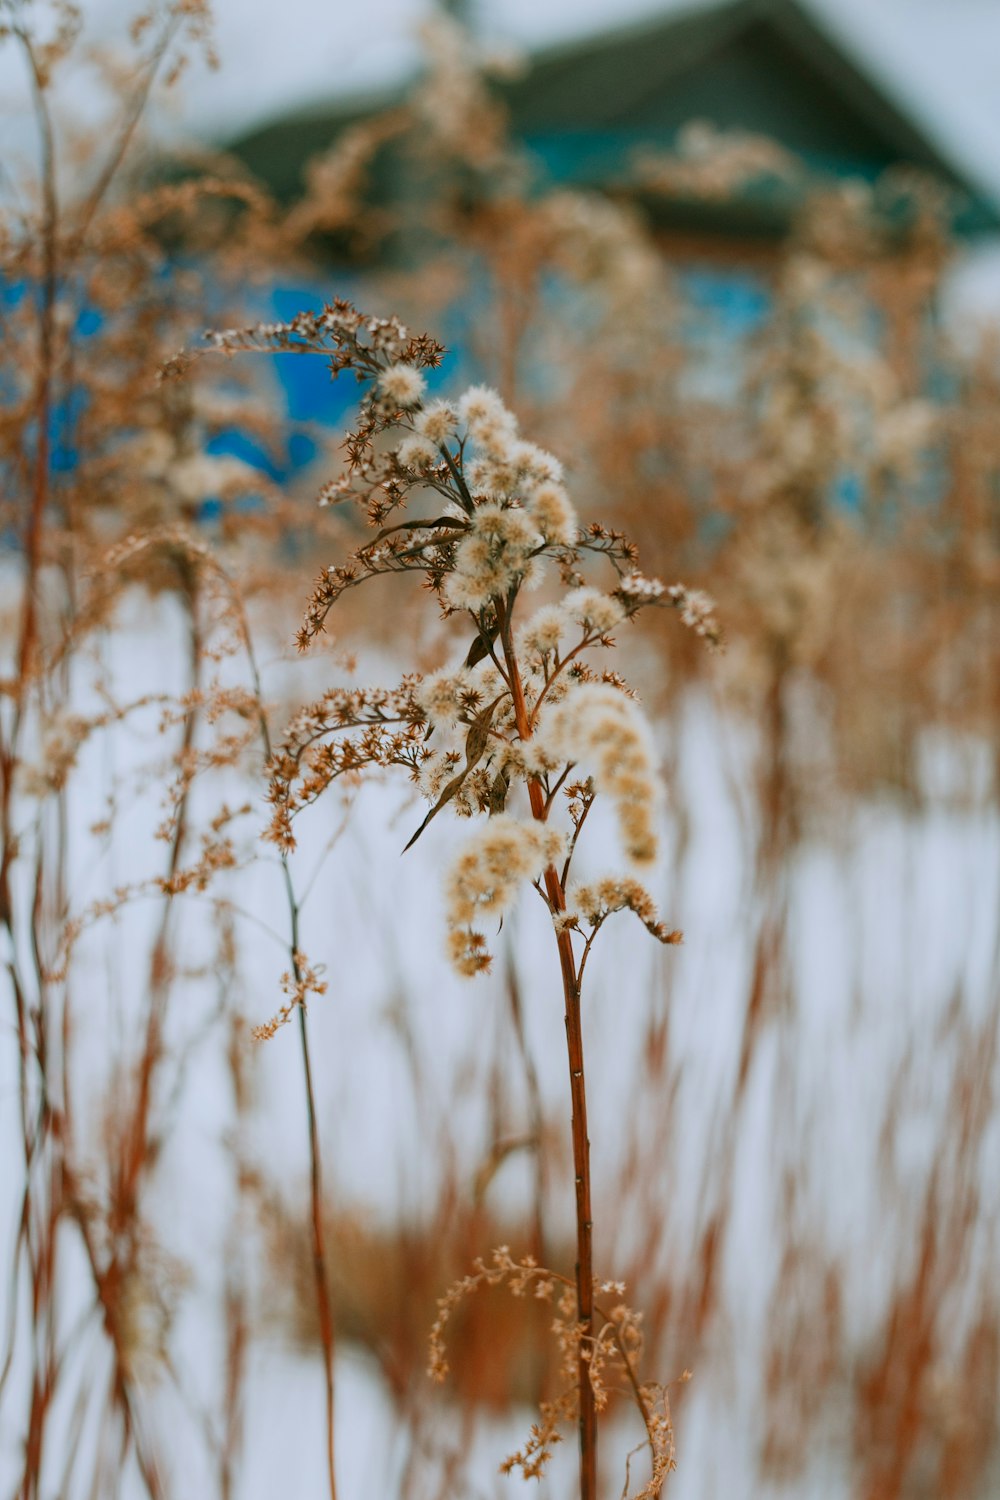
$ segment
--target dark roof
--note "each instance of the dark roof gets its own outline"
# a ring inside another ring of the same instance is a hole
[[[509,107],[513,132],[543,159],[554,178],[612,186],[637,144],[672,145],[679,129],[693,119],[767,135],[818,168],[844,176],[875,177],[888,166],[904,163],[928,170],[956,191],[963,204],[956,226],[967,234],[1000,229],[1000,209],[939,147],[883,86],[798,0],[729,0],[712,8],[666,16],[564,44],[536,55],[525,74],[498,89]],[[232,148],[279,193],[295,194],[306,158],[328,145],[347,124],[392,101],[386,96],[355,101],[345,107],[291,115],[244,136]],[[752,233],[755,212],[761,233],[781,232],[781,219],[748,205],[728,211],[706,206],[706,228]]]

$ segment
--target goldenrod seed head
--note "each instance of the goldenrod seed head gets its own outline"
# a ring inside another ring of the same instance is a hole
[[[401,408],[410,408],[418,405],[425,388],[425,381],[421,372],[409,364],[397,363],[386,368],[380,375],[378,381],[379,390],[386,400]]]

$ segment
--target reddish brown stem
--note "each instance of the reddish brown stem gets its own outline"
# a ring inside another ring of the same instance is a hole
[[[566,930],[559,932],[557,940],[564,995],[566,1039],[570,1079],[577,1240],[576,1283],[578,1320],[581,1330],[580,1354],[578,1366],[580,1469],[580,1500],[596,1500],[597,1466],[597,1430],[594,1394],[590,1379],[589,1360],[594,1317],[591,1188],[583,1042],[579,982],[570,933]],[[509,613],[503,613],[500,632],[518,732],[523,741],[531,737],[531,726],[511,635]],[[547,898],[554,913],[565,910],[565,891],[555,865],[548,866],[543,877]],[[528,788],[533,818],[540,822],[546,821],[546,798],[540,782],[529,779]]]

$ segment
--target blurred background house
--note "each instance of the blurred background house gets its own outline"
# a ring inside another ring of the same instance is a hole
[[[872,183],[891,167],[913,167],[929,174],[953,193],[956,228],[967,236],[999,232],[997,201],[911,112],[858,48],[846,48],[811,7],[793,0],[724,0],[707,8],[670,8],[660,17],[562,43],[527,56],[511,80],[497,80],[496,94],[509,112],[511,132],[526,147],[551,181],[621,193],[635,177],[636,156],[646,147],[671,152],[691,138],[692,125],[764,138],[799,158],[812,173]],[[674,256],[759,262],[788,230],[795,201],[794,183],[777,183],[765,170],[738,194],[719,194],[720,202],[678,192],[671,203],[652,207],[666,250]],[[302,189],[304,165],[361,120],[399,100],[398,91],[290,113],[238,137],[232,148],[280,196],[288,200]],[[383,193],[392,191],[393,174],[388,170],[379,182]]]
[[[919,183],[945,195],[948,226],[966,246],[988,243],[1000,232],[1000,199],[907,100],[859,41],[851,46],[812,5],[796,0],[725,0],[707,6],[666,5],[661,13],[488,63],[489,87],[538,192],[568,188],[605,195],[638,211],[683,288],[689,341],[725,361],[725,348],[755,328],[769,305],[769,286],[810,201],[820,191],[850,191],[853,183],[873,189],[882,221],[905,239],[920,213]],[[304,192],[310,166],[380,118],[390,121],[410,85],[396,85],[288,111],[237,136],[232,151],[286,204]],[[329,231],[316,239],[328,266],[349,278],[433,252],[412,226],[412,205],[440,195],[441,186],[390,125],[367,166],[360,196],[369,216],[407,228],[360,240],[353,217],[350,237]],[[317,370],[289,365],[283,372],[292,414],[305,420],[340,415],[341,405]],[[898,284],[881,318],[900,357],[911,360],[929,310],[925,297],[901,299]],[[457,187],[471,201],[498,192],[489,158]],[[277,291],[273,310],[283,317],[303,289]],[[473,7],[451,6],[460,20],[475,35]],[[357,281],[338,282],[357,296]],[[462,347],[457,328],[449,342]]]

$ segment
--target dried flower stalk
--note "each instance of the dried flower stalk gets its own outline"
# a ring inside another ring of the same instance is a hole
[[[439,365],[444,349],[427,335],[412,336],[396,318],[367,318],[343,299],[284,323],[209,333],[209,346],[224,354],[259,351],[323,355],[334,378],[350,370],[363,386],[358,426],[345,440],[346,473],[322,489],[320,505],[354,501],[376,535],[320,575],[298,638],[303,650],[324,630],[329,612],[345,592],[380,576],[417,573],[446,618],[465,619],[472,631],[463,663],[423,678],[409,674],[395,689],[337,688],[297,714],[271,760],[272,839],[285,855],[294,847],[293,819],[342,776],[401,766],[431,806],[411,845],[444,806],[474,823],[474,833],[445,878],[450,956],[459,974],[472,976],[491,967],[483,923],[503,915],[529,881],[547,907],[554,929],[562,982],[570,1085],[577,1235],[575,1290],[576,1410],[579,1431],[581,1500],[596,1500],[599,1392],[594,1353],[602,1346],[594,1322],[591,1188],[581,998],[582,971],[598,930],[612,911],[630,907],[661,942],[674,944],[681,937],[658,922],[652,900],[635,877],[612,878],[584,891],[579,913],[568,907],[566,887],[583,824],[597,796],[606,793],[617,814],[625,860],[635,871],[649,870],[657,853],[658,782],[651,736],[633,695],[615,671],[596,672],[586,657],[615,647],[614,632],[652,604],[676,609],[687,626],[713,646],[720,641],[710,599],[679,584],[668,587],[637,572],[635,546],[620,532],[595,523],[581,528],[555,456],[520,436],[515,416],[492,388],[475,385],[454,402],[428,398],[425,372]],[[546,568],[554,568],[565,595],[520,624],[521,594],[542,582]],[[589,559],[604,559],[614,573],[608,591],[587,584],[582,568]],[[650,1495],[659,1493],[664,1471],[655,1446]],[[542,1450],[531,1447],[521,1467],[536,1473]],[[582,919],[591,929],[578,951]],[[587,779],[567,785],[577,767]]]

